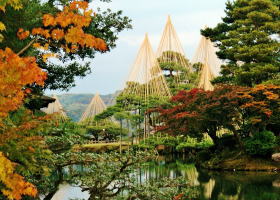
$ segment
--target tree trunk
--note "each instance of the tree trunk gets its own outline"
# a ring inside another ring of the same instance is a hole
[[[243,152],[244,148],[245,150],[244,145],[242,141],[240,136],[236,130],[233,130],[234,136],[238,144],[238,145]]]
[[[55,187],[54,188],[54,189],[47,194],[44,198],[44,200],[51,200],[56,193],[59,189],[59,185],[63,182],[63,176],[62,167],[58,167],[57,169],[58,175],[58,179],[53,183]]]

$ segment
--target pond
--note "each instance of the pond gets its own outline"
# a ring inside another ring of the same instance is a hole
[[[156,161],[148,163],[142,168],[138,170],[139,174],[138,178],[140,183],[152,178],[158,179],[166,177],[174,178],[183,176],[189,181],[190,185],[198,187],[199,193],[199,197],[196,199],[203,200],[280,200],[280,173],[272,172],[227,172],[211,171],[197,168],[192,164],[188,164],[181,158],[174,156],[170,157],[159,157]],[[62,185],[61,188],[53,198],[52,200],[87,199],[89,195],[85,192],[81,192],[81,189],[77,187],[73,187],[69,185]]]

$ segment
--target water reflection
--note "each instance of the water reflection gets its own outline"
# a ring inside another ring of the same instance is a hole
[[[193,164],[186,164],[183,158],[173,157],[161,157],[158,161],[152,162],[145,167],[141,169],[142,178],[156,178],[167,177],[174,178],[182,176],[189,180],[191,185],[199,187],[200,195],[198,199],[203,200],[280,200],[280,174],[273,172],[226,172],[210,171],[196,168]]]
[[[141,183],[143,183],[147,180],[152,179],[159,179],[167,177],[171,178],[184,177],[189,181],[191,186],[198,186],[200,195],[197,199],[202,200],[280,200],[280,174],[272,172],[226,172],[210,171],[197,168],[192,164],[187,164],[183,158],[171,156],[173,157],[159,157],[157,161],[146,163],[141,169],[137,169],[139,175],[137,180]],[[66,185],[58,192],[53,200],[65,200],[77,198],[82,198],[87,199],[89,194],[82,193],[78,188],[74,188]],[[68,195],[63,197],[63,193]]]

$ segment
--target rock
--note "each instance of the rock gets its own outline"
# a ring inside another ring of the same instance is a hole
[[[272,160],[277,161],[275,162],[280,162],[280,153],[277,153],[272,155]]]
[[[271,184],[273,184],[273,188],[274,187],[280,188],[280,180],[276,180]]]

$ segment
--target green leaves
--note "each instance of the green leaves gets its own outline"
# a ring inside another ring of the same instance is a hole
[[[214,41],[219,48],[217,55],[222,59],[226,60],[228,62],[222,68],[222,78],[220,77],[216,78],[212,83],[230,83],[247,86],[251,86],[265,82],[273,79],[277,79],[276,74],[280,73],[279,54],[279,50],[280,46],[277,34],[279,34],[280,16],[279,6],[272,0],[238,0],[236,1],[227,3],[226,16],[223,20],[223,22],[219,24],[213,29],[209,28],[202,30],[202,34]],[[270,70],[267,71],[268,65],[270,65]]]

